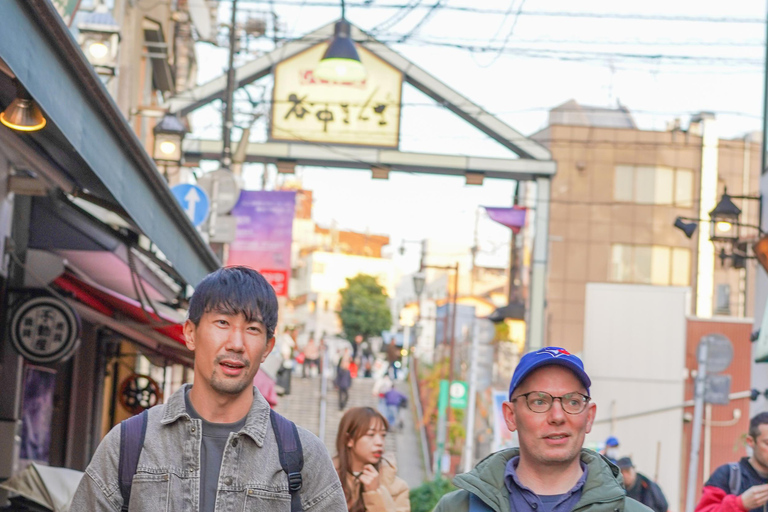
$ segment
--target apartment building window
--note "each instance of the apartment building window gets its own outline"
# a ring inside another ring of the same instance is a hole
[[[730,315],[731,313],[730,305],[731,299],[731,289],[730,285],[726,284],[718,284],[716,288],[716,298],[715,313],[722,315]]]
[[[686,169],[677,169],[661,166],[645,166],[617,165],[615,169],[614,184],[614,197],[616,201],[640,204],[671,205],[682,207],[693,207],[693,171]]]
[[[691,258],[689,249],[660,246],[617,244],[612,244],[611,282],[616,282],[670,286],[688,286],[690,282],[690,265]]]

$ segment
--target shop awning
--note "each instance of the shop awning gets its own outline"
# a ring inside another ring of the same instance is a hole
[[[88,320],[105,326],[146,347],[156,353],[163,354],[183,362],[189,362],[192,358],[192,353],[186,348],[183,333],[183,317],[156,304],[157,314],[152,308],[142,305],[136,301],[93,283],[89,283],[70,273],[66,273],[56,279],[53,284],[69,296],[68,303],[82,316]]]
[[[54,180],[65,192],[76,194],[82,192],[96,197],[101,201],[127,213],[131,220],[162,252],[188,284],[195,285],[207,274],[219,267],[220,263],[175,200],[162,176],[95,73],[49,0],[4,0],[0,20],[0,57],[5,65],[0,68],[0,107],[6,107],[16,94],[11,74],[21,83],[40,106],[48,120],[46,128],[37,133],[19,134],[3,128],[3,142],[23,158],[25,154],[42,156],[47,166],[53,169],[57,175]]]

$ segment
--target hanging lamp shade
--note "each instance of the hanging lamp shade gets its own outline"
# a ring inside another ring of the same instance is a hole
[[[14,130],[30,132],[42,129],[46,124],[46,120],[41,110],[36,103],[22,87],[17,86],[17,96],[5,110],[0,115],[0,122],[4,125]]]
[[[333,37],[322,59],[314,71],[314,77],[331,82],[358,82],[364,80],[367,74],[356,49],[355,44],[351,37],[351,25],[343,19],[336,23]]]

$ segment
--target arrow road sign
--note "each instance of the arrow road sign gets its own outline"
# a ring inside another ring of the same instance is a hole
[[[180,184],[173,187],[171,191],[194,226],[200,226],[208,215],[210,207],[209,198],[202,188],[196,185],[190,184]]]

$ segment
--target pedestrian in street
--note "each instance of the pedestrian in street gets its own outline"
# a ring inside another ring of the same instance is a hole
[[[758,414],[751,419],[746,442],[752,451],[752,456],[743,458],[739,461],[723,465],[717,468],[704,485],[701,498],[694,512],[742,512],[746,511],[763,512],[768,504],[768,412],[763,412]]]
[[[387,372],[374,380],[374,384],[372,390],[372,394],[378,399],[378,410],[382,415],[386,415],[387,411],[387,407],[385,395],[394,385]]]
[[[667,512],[668,508],[668,503],[660,487],[653,481],[636,470],[630,457],[623,457],[618,460],[616,464],[621,470],[628,496],[651,508],[655,512]]]
[[[190,299],[188,317],[182,327],[187,347],[194,352],[194,385],[186,384],[170,397],[166,404],[153,407],[144,415],[146,432],[132,479],[129,473],[126,480],[131,483],[130,511],[166,511],[265,510],[289,512],[293,496],[289,492],[289,479],[281,464],[284,452],[279,447],[268,403],[252,383],[260,365],[275,345],[274,332],[278,316],[278,302],[273,288],[261,274],[247,267],[229,267],[217,270],[203,279]],[[123,473],[125,459],[121,456],[121,442],[135,437],[123,433],[119,424],[103,439],[86,470],[73,499],[71,511],[103,511],[128,510],[118,475]],[[301,503],[312,503],[317,510],[343,511],[346,501],[331,460],[321,441],[306,429],[297,428],[303,455],[302,484],[297,496]],[[276,420],[284,427],[288,420]]]
[[[312,377],[312,367],[315,367],[319,374],[320,370],[320,348],[312,335],[311,334],[303,349],[304,359],[302,370],[302,377],[306,379],[308,372]]]
[[[384,395],[387,413],[387,419],[391,428],[393,429],[402,430],[402,423],[400,420],[400,410],[407,402],[407,397],[392,386]]]
[[[363,336],[359,334],[354,337],[352,345],[352,360],[357,363],[362,355],[361,345],[363,340]]]
[[[384,444],[389,426],[385,418],[377,411],[370,407],[357,407],[347,411],[340,421],[336,441],[336,455],[334,463],[343,487],[348,510],[352,512],[410,512],[409,489],[405,481],[397,477],[397,468],[392,456],[384,453]]]
[[[601,511],[648,512],[647,508],[624,494],[619,470],[593,451],[582,448],[585,436],[591,430],[596,410],[589,395],[590,380],[579,358],[558,347],[547,347],[524,355],[515,370],[509,388],[509,401],[503,402],[503,414],[507,428],[518,433],[519,448],[506,449],[492,454],[483,460],[470,472],[457,476],[453,482],[460,489],[444,496],[435,508],[435,512],[466,512],[470,511],[523,512],[597,512]]]
[[[619,447],[619,441],[617,437],[611,435],[606,439],[604,447],[600,452],[602,454],[612,462],[616,463],[616,462],[619,457],[620,450]]]
[[[394,338],[390,342],[387,347],[387,360],[389,364],[389,371],[391,371],[393,380],[397,380],[398,368],[400,364],[401,356],[400,348],[396,344]]]
[[[338,389],[339,405],[339,410],[343,410],[346,406],[349,396],[348,391],[352,383],[352,376],[350,371],[350,367],[353,362],[349,353],[349,349],[345,348],[343,353],[339,361],[336,372],[336,376],[334,380],[334,386]]]

